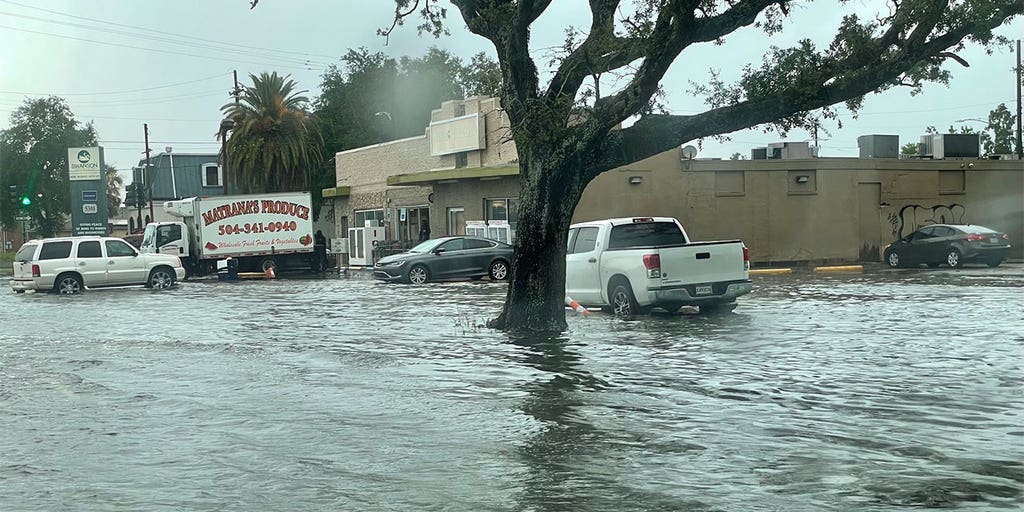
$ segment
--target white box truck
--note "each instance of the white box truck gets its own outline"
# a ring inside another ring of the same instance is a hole
[[[178,255],[190,275],[203,275],[217,271],[217,261],[230,257],[238,261],[240,270],[263,271],[271,267],[313,268],[316,262],[314,255],[314,239],[311,198],[308,192],[292,192],[226,196],[198,197],[163,202],[163,211],[182,220],[150,223],[146,226],[141,245],[141,252]]]

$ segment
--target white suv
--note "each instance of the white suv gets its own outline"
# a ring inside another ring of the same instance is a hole
[[[143,285],[153,288],[166,288],[185,277],[185,270],[177,256],[162,254],[142,254],[123,239],[114,237],[82,236],[32,240],[25,243],[16,254],[13,264],[12,289],[19,294],[27,290],[48,291],[63,294],[76,294],[87,288],[134,285]]]

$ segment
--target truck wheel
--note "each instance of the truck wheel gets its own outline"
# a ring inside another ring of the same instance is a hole
[[[1002,262],[1002,258],[993,258],[986,260],[986,264],[990,267],[995,268],[999,266]]]
[[[628,282],[624,283],[620,281],[613,286],[610,299],[613,314],[619,316],[630,317],[641,313],[641,309],[637,302],[629,285]]]
[[[55,281],[53,292],[60,294],[72,295],[81,293],[83,288],[82,278],[75,274],[67,273],[59,276]]]
[[[277,265],[275,258],[271,257],[264,257],[260,262],[260,271],[265,272],[272,267],[276,269]]]

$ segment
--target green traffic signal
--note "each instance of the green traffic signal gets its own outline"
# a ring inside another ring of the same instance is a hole
[[[20,204],[23,206],[29,206],[32,204],[32,200],[30,196],[28,195],[22,195],[20,199]]]

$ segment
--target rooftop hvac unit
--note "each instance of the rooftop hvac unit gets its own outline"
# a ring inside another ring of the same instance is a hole
[[[857,138],[860,158],[899,158],[899,135],[864,135]]]
[[[933,156],[933,139],[932,135],[922,135],[919,142],[918,147],[918,156],[923,157],[929,158]]]
[[[979,158],[980,154],[980,134],[935,134],[931,136],[932,140],[932,152],[933,158],[938,159]]]

